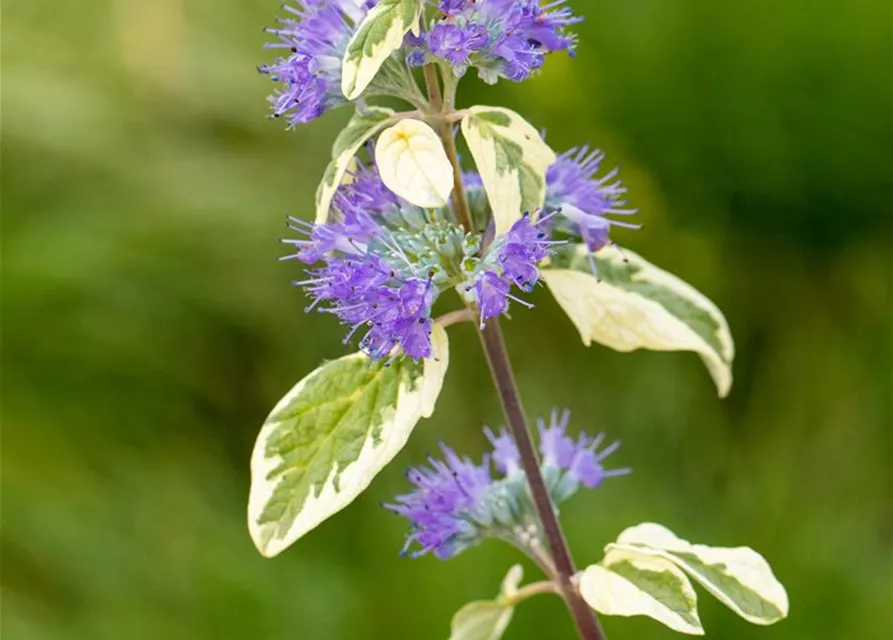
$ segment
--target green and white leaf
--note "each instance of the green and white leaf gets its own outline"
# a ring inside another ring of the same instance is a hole
[[[428,124],[416,119],[404,119],[382,132],[376,144],[375,158],[382,181],[394,193],[413,204],[425,208],[438,208],[446,205],[453,188],[454,180],[453,169],[438,135]]]
[[[332,200],[346,173],[351,166],[357,153],[362,145],[382,129],[394,121],[395,112],[391,109],[380,107],[367,106],[362,110],[358,109],[346,126],[336,138],[332,151],[332,159],[326,169],[322,180],[316,192],[316,209],[315,224],[327,223]]]
[[[363,19],[348,44],[343,58],[342,71],[342,92],[348,100],[354,100],[365,90],[389,56],[401,46],[405,34],[412,29],[417,35],[423,6],[422,0],[381,0]]]
[[[505,232],[526,212],[533,214],[543,205],[545,197],[545,174],[548,167],[556,161],[556,155],[544,141],[538,131],[518,114],[508,109],[488,106],[474,106],[461,122],[461,128],[483,182],[494,218],[497,236]]]
[[[509,571],[504,579],[500,593],[496,600],[484,600],[471,602],[462,607],[452,618],[450,640],[499,640],[504,633],[513,615],[515,604],[513,600],[523,575],[522,565],[515,565]]]
[[[787,591],[774,575],[768,563],[759,553],[748,547],[727,548],[693,544],[679,538],[669,530],[659,524],[645,523],[625,530],[618,538],[616,543],[608,545],[607,552],[622,551],[653,555],[671,561],[687,573],[718,599],[743,618],[755,624],[770,625],[788,616],[789,609]]]
[[[697,611],[697,596],[690,582],[684,573],[670,561],[666,559],[623,550],[611,550],[600,563],[592,565],[584,570],[580,578],[580,593],[590,607],[605,615],[630,616],[644,615],[652,618],[678,632],[694,635],[704,635]]]
[[[684,350],[693,351],[700,356],[716,384],[720,397],[725,397],[731,388],[734,347],[727,321],[716,305],[684,281],[650,263],[631,251],[608,245],[594,255],[598,278],[592,273],[587,247],[579,244],[560,254],[549,267],[542,270],[542,277],[558,302],[579,331],[584,344],[589,345],[594,341],[619,351],[630,351],[641,348],[667,351]]]
[[[251,485],[248,508],[248,524],[251,537],[263,556],[272,557],[354,500],[370,483],[377,474],[403,447],[419,419],[432,414],[448,364],[448,343],[445,329],[435,324],[432,333],[434,356],[419,363],[409,358],[398,359],[388,366],[361,353],[352,354],[324,364],[298,383],[274,408],[260,431],[251,459]]]

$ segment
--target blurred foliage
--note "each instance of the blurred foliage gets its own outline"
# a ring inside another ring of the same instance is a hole
[[[477,454],[486,447],[479,426],[501,418],[471,326],[452,330],[453,364],[435,417],[421,424],[408,447],[357,502],[273,562],[254,551],[244,523],[250,448],[267,410],[293,383],[323,360],[346,352],[332,317],[302,314],[305,299],[289,286],[298,266],[276,262],[285,212],[310,216],[312,193],[345,110],[292,133],[265,119],[268,84],[251,66],[265,57],[261,27],[279,11],[273,0],[110,0],[73,1],[7,0],[3,3],[3,396],[2,631],[8,640],[207,638],[446,638],[450,614],[467,600],[492,595],[515,554],[493,542],[446,563],[397,557],[407,527],[378,504],[406,486],[401,472],[444,438],[461,450]],[[603,544],[628,525],[656,519],[683,536],[710,544],[750,544],[768,558],[791,594],[792,618],[772,628],[755,629],[703,596],[702,619],[711,637],[810,640],[819,637],[890,638],[893,479],[891,475],[891,201],[891,5],[873,0],[574,1],[587,15],[576,60],[554,57],[542,76],[521,86],[465,84],[460,100],[509,105],[546,130],[556,150],[590,141],[618,163],[646,228],[617,234],[617,240],[696,285],[725,311],[737,341],[736,382],[729,400],[720,401],[695,355],[587,350],[546,292],[533,295],[536,311],[517,309],[507,335],[530,415],[568,404],[578,427],[603,430],[625,441],[615,461],[637,471],[571,503],[562,515],[579,564],[597,560]],[[521,607],[506,638],[571,638],[572,629],[557,599],[545,596]],[[605,623],[610,638],[671,638],[673,633],[648,620],[609,619]]]

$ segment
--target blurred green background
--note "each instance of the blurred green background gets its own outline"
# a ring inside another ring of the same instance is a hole
[[[515,553],[492,542],[446,563],[397,557],[407,526],[378,505],[407,486],[402,473],[444,438],[469,454],[485,450],[480,427],[501,417],[471,326],[452,329],[453,361],[436,416],[420,425],[409,446],[358,501],[274,561],[255,552],[245,527],[249,453],[259,426],[277,398],[321,361],[346,352],[332,317],[302,314],[305,298],[290,286],[298,265],[277,263],[286,212],[307,216],[332,138],[349,115],[343,110],[292,133],[265,118],[268,83],[252,67],[266,58],[261,30],[279,11],[275,0],[5,0],[3,4],[3,395],[2,632],[6,640],[446,638],[451,613],[467,600],[492,595]],[[890,4],[882,1],[773,0],[577,0],[571,4],[587,15],[576,60],[555,55],[541,77],[520,86],[463,84],[461,103],[505,104],[528,116],[558,150],[589,141],[619,165],[645,229],[615,234],[617,240],[696,285],[725,311],[738,346],[733,394],[722,402],[695,355],[586,349],[546,291],[533,295],[536,311],[517,310],[505,330],[530,415],[570,405],[576,427],[605,431],[625,442],[613,461],[636,471],[570,503],[562,514],[579,564],[598,560],[602,546],[627,525],[656,519],[686,538],[721,545],[749,544],[767,556],[791,595],[791,619],[768,629],[749,626],[701,592],[702,619],[713,638],[891,638],[893,503],[891,423],[891,203],[893,199]],[[557,599],[544,596],[521,607],[506,638],[572,638],[572,629]],[[607,619],[611,639],[671,639],[673,633],[647,619]]]

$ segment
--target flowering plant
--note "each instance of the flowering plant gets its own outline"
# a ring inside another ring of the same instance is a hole
[[[594,341],[615,349],[690,350],[700,355],[723,397],[729,392],[734,351],[728,324],[719,309],[688,284],[611,241],[611,227],[637,228],[616,169],[603,171],[604,154],[584,146],[556,155],[536,128],[512,110],[490,106],[456,107],[458,81],[472,69],[487,83],[523,81],[539,70],[550,53],[575,50],[572,26],[580,20],[562,0],[320,0],[295,0],[272,33],[279,58],[259,68],[278,85],[270,99],[272,115],[296,127],[337,106],[353,104],[354,115],[335,141],[330,162],[316,194],[314,223],[290,217],[289,259],[307,265],[297,282],[311,299],[307,309],[333,314],[345,327],[345,344],[356,339],[360,351],[323,364],[289,391],[266,420],[252,454],[248,529],[262,555],[274,556],[356,498],[403,447],[419,420],[433,413],[449,364],[447,328],[459,322],[474,322],[505,413],[507,427],[485,432],[494,449],[479,464],[442,445],[443,458],[407,472],[414,489],[385,506],[411,523],[404,553],[449,558],[488,538],[504,540],[528,556],[544,572],[545,580],[521,587],[520,566],[510,569],[497,599],[471,603],[455,614],[452,639],[501,638],[517,603],[537,593],[553,592],[564,598],[582,639],[604,639],[597,615],[646,615],[682,633],[702,634],[691,577],[743,618],[758,624],[772,624],[788,615],[787,595],[764,559],[748,547],[724,548],[688,543],[659,524],[645,523],[625,529],[597,562],[577,572],[561,530],[556,507],[582,488],[592,489],[630,469],[603,466],[619,443],[603,446],[603,436],[569,435],[569,411],[538,421],[538,448],[531,437],[499,324],[511,307],[532,308],[525,294],[544,282],[588,345]],[[435,319],[432,309],[437,298],[454,294],[457,309]],[[467,143],[474,166],[462,166],[455,147],[458,130]],[[402,112],[369,102],[382,96],[407,103]]]

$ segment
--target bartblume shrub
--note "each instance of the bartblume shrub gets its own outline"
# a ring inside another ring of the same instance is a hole
[[[488,539],[510,544],[536,564],[544,578],[523,586],[520,566],[511,567],[495,599],[471,602],[453,616],[452,640],[499,639],[509,624],[515,605],[536,594],[555,593],[564,599],[582,639],[605,639],[597,615],[647,616],[681,633],[703,634],[692,579],[749,622],[768,625],[788,616],[788,595],[763,558],[750,548],[694,545],[655,523],[630,526],[605,546],[605,555],[578,572],[561,531],[557,507],[583,489],[592,489],[631,470],[611,464],[619,443],[571,429],[568,410],[538,421],[536,435],[529,429],[499,324],[510,310],[533,309],[527,295],[537,286],[547,287],[588,346],[592,341],[616,350],[692,351],[702,359],[722,398],[731,391],[734,348],[728,324],[721,311],[695,288],[611,240],[612,227],[642,228],[615,166],[587,142],[556,155],[535,126],[516,112],[497,106],[456,104],[460,80],[472,70],[487,83],[521,82],[539,72],[551,54],[575,53],[573,26],[583,19],[562,0],[293,0],[269,32],[271,57],[258,68],[274,82],[270,114],[291,129],[338,107],[353,108],[353,116],[335,140],[313,204],[301,203],[312,215],[289,216],[284,260],[307,299],[307,312],[327,313],[344,326],[344,343],[355,349],[312,370],[283,397],[265,420],[252,453],[248,521],[250,535],[263,556],[275,556],[354,500],[403,447],[419,422],[433,413],[449,367],[449,328],[468,321],[477,329],[507,426],[483,431],[493,450],[477,462],[442,444],[440,455],[406,472],[411,489],[384,506],[407,520],[410,529],[401,555],[447,559]],[[456,151],[456,136],[462,134],[471,154],[464,165]],[[432,308],[440,297],[452,302],[453,310],[435,318]]]

